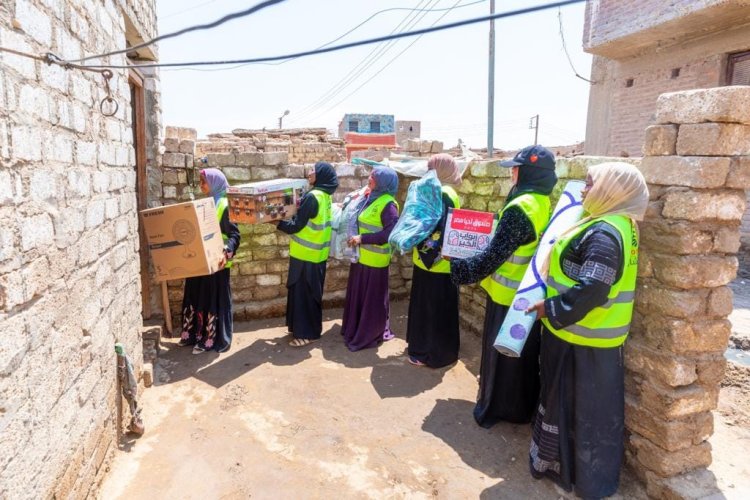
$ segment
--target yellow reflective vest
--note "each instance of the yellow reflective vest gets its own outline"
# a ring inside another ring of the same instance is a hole
[[[584,232],[588,227],[597,222],[603,221],[614,227],[620,235],[623,245],[623,271],[621,277],[612,286],[608,295],[608,301],[603,305],[595,308],[578,322],[560,329],[554,328],[546,317],[541,321],[555,335],[561,339],[572,344],[601,348],[610,348],[622,345],[626,339],[630,328],[633,310],[638,260],[638,235],[634,221],[627,216],[613,215],[594,219],[577,230],[557,241],[553,247],[550,259],[550,267],[547,282],[547,298],[558,296],[578,283],[566,275],[562,269],[561,256],[573,239]]]
[[[382,211],[389,203],[393,202],[398,210],[399,206],[394,197],[389,194],[382,194],[359,214],[357,221],[360,235],[379,232],[383,230],[381,218]],[[380,268],[387,267],[391,260],[392,251],[389,242],[382,245],[360,244],[360,250],[359,263],[371,267]]]
[[[225,195],[224,197],[220,198],[217,207],[217,215],[220,225],[224,213],[228,207],[228,200]],[[233,259],[228,259],[225,265],[225,268],[231,268],[233,263]],[[222,239],[225,245],[229,238],[222,230]]]
[[[318,201],[318,211],[315,217],[311,218],[303,228],[297,233],[290,235],[290,256],[297,259],[314,263],[318,263],[326,261],[329,255],[332,226],[332,200],[329,194],[317,189],[313,189],[309,193]]]
[[[531,222],[535,233],[535,239],[530,243],[521,246],[492,274],[483,280],[480,284],[487,292],[493,301],[498,304],[507,306],[511,304],[526,270],[537,248],[541,234],[546,227],[550,219],[550,212],[551,208],[549,196],[536,193],[525,193],[516,197],[499,212],[500,219],[506,210],[512,207],[519,207],[526,215]],[[501,233],[495,237],[504,237]]]
[[[441,255],[435,260],[432,266],[428,269],[421,260],[417,246],[415,246],[413,250],[413,264],[423,270],[435,273],[439,273],[446,274],[450,273],[450,262],[443,259]],[[449,186],[442,186],[442,192],[447,195],[453,203],[454,208],[460,208],[460,200],[455,190]]]

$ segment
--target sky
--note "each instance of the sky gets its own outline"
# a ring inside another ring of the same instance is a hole
[[[236,129],[278,128],[278,119],[288,109],[283,128],[324,127],[336,132],[345,113],[393,114],[396,120],[420,120],[423,139],[441,140],[447,148],[457,145],[459,137],[472,148],[487,147],[489,23],[483,23],[382,44],[365,46],[273,64],[255,64],[232,68],[160,69],[164,124],[196,128],[200,137]],[[343,43],[427,27],[485,15],[490,13],[490,0],[288,0],[242,19],[234,20],[209,31],[200,31],[159,43],[159,62],[236,59],[285,54],[316,48],[343,35],[378,11],[395,8],[444,9],[425,13],[395,10],[379,14],[336,43]],[[531,116],[539,115],[539,143],[548,146],[568,145],[584,140],[589,84],[576,77],[563,49],[557,8],[496,21],[494,133],[493,146],[498,149],[516,149],[534,142],[534,130],[530,128]],[[158,32],[164,34],[195,24],[205,23],[256,4],[261,0],[157,0]],[[592,57],[581,50],[585,2],[561,8],[564,38],[575,70],[584,77],[589,77]],[[496,13],[548,3],[549,0],[496,0]]]

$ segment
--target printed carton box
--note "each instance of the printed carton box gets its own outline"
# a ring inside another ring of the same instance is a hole
[[[223,256],[223,242],[214,202],[212,198],[203,199],[144,210],[140,212],[145,233],[157,280],[160,281],[212,274],[219,270],[218,264]]]
[[[447,257],[458,258],[465,258],[473,256],[487,248],[494,235],[498,222],[498,214],[464,209],[455,209],[451,208],[446,219],[445,233],[443,238],[442,255]]]

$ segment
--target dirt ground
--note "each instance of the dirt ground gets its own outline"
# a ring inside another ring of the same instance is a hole
[[[480,340],[469,334],[462,339],[461,360],[453,366],[436,371],[406,364],[404,335],[407,304],[402,302],[392,306],[392,327],[398,337],[376,349],[351,354],[340,340],[340,310],[326,311],[323,340],[300,350],[288,347],[282,318],[237,324],[233,349],[224,355],[211,353],[195,356],[171,340],[164,341],[155,372],[155,385],[140,396],[147,428],[145,436],[125,443],[117,454],[98,496],[103,499],[198,498],[340,498],[549,499],[576,498],[546,481],[536,481],[528,474],[527,457],[530,429],[524,425],[500,424],[488,431],[475,425],[471,413],[476,396]],[[725,498],[750,498],[750,429],[747,369],[731,376],[732,383],[722,390],[713,439],[714,461],[711,469]],[[625,471],[616,498],[641,499],[646,496],[638,483]],[[750,293],[745,316],[750,337]]]

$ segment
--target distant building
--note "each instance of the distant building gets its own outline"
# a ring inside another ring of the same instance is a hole
[[[351,132],[363,134],[395,134],[395,124],[394,115],[374,114],[345,114],[342,120],[339,124],[339,137],[343,139],[347,132]]]
[[[419,139],[421,136],[421,121],[409,121],[399,120],[395,122],[396,137],[396,141],[399,146],[403,147],[405,141],[409,139]]]
[[[661,0],[599,0],[587,3],[583,42],[584,50],[593,55],[590,92],[585,147],[585,154],[641,156],[645,127],[651,124],[657,98],[661,93],[699,88],[750,84],[750,11],[745,0],[682,0],[678,2],[665,2]]]

